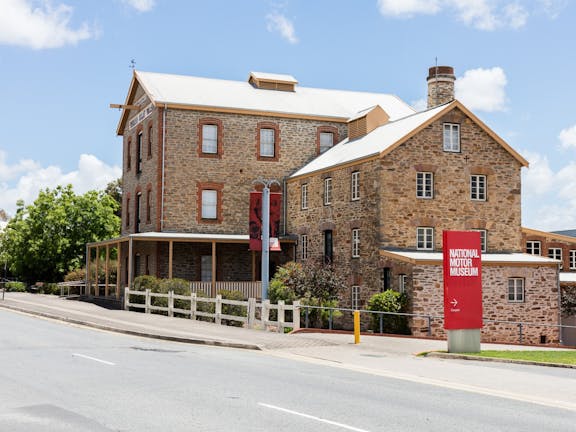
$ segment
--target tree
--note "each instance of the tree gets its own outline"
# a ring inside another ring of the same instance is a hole
[[[105,193],[114,199],[118,205],[117,209],[115,212],[116,216],[121,217],[122,199],[122,177],[108,183],[105,189]]]
[[[16,215],[11,219],[0,237],[1,260],[7,262],[11,273],[27,282],[42,281],[61,281],[68,271],[81,267],[85,261],[85,244],[119,235],[120,219],[115,214],[119,205],[106,192],[90,191],[82,195],[76,195],[71,185],[65,187],[59,186],[52,190],[48,189],[41,191],[34,203],[25,207],[22,200],[18,200]]]

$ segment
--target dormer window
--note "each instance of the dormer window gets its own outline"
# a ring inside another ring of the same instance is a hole
[[[249,78],[248,82],[258,89],[285,91],[294,92],[296,84],[298,83],[296,79],[290,75],[255,72],[251,72]]]

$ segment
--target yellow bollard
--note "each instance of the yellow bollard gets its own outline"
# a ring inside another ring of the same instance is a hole
[[[354,343],[359,345],[360,341],[360,311],[358,310],[353,311],[354,317]]]

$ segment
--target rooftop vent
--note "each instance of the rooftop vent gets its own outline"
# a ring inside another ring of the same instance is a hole
[[[375,129],[385,124],[389,121],[389,115],[378,105],[377,105],[361,111],[348,120],[348,137],[350,141],[361,137],[371,132]]]
[[[295,87],[298,82],[295,78],[290,75],[255,72],[251,72],[249,76],[248,82],[256,88],[260,89],[271,90],[288,91],[295,92]]]

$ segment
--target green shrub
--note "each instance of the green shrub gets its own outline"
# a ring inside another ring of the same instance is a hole
[[[190,283],[186,280],[178,278],[174,278],[172,279],[161,279],[159,282],[159,287],[157,292],[166,294],[170,291],[173,291],[175,295],[190,296]],[[174,308],[189,310],[190,306],[190,300],[174,299]],[[153,305],[167,307],[168,305],[168,298],[155,298],[152,303]]]
[[[391,290],[386,291],[373,295],[368,302],[368,310],[372,311],[376,311],[400,313],[406,312],[408,301],[406,294]],[[399,334],[410,334],[407,317],[405,316],[378,314],[372,314],[371,326],[373,331],[380,332],[380,316],[382,316],[382,328],[384,333]]]
[[[159,281],[156,277],[148,275],[143,275],[135,278],[133,284],[133,289],[137,291],[144,291],[149,288],[152,292],[158,292],[159,285]],[[145,304],[145,297],[142,295],[130,295],[129,303]]]
[[[11,292],[26,292],[26,285],[24,282],[20,282],[14,281],[16,282],[7,282],[5,285],[6,291]]]
[[[42,287],[40,288],[38,292],[44,294],[59,295],[60,293],[60,288],[57,283],[44,283]]]
[[[222,314],[228,315],[239,316],[247,316],[247,307],[245,306],[222,304]],[[231,290],[221,290],[217,293],[222,296],[223,299],[232,300],[243,301],[245,300],[244,295],[241,291]],[[231,320],[222,320],[223,324],[230,326],[242,327],[243,323],[239,321]]]
[[[85,268],[79,268],[71,271],[67,273],[64,277],[64,281],[68,282],[71,281],[78,281],[85,280],[86,276],[86,272]]]

